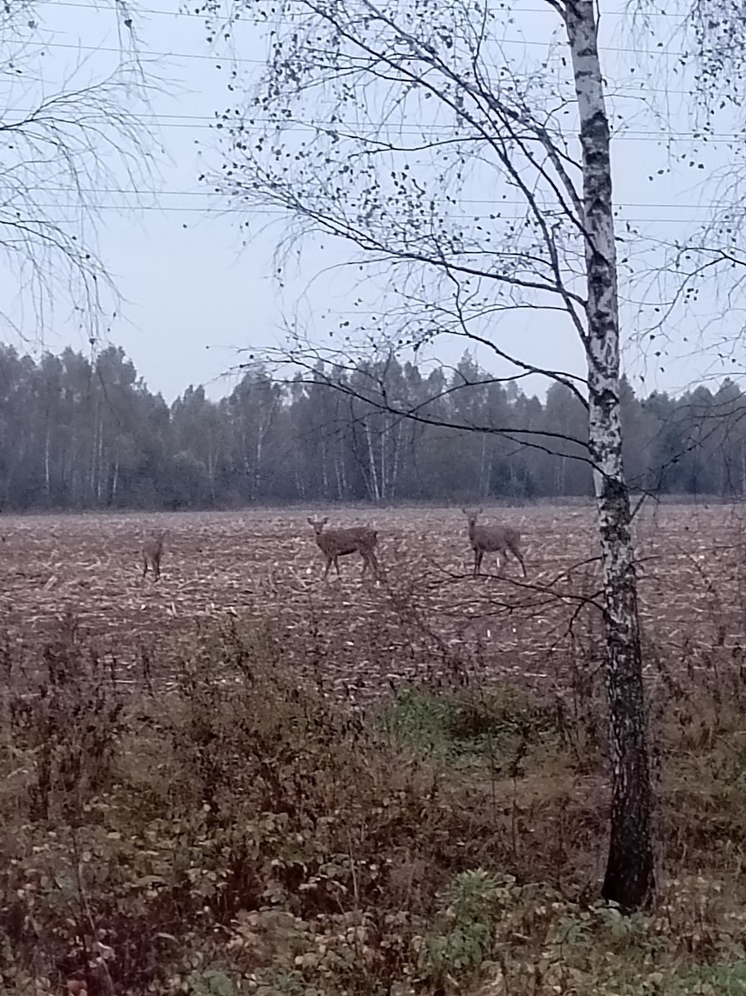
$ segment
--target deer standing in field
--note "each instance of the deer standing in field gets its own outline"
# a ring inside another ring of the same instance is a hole
[[[152,570],[155,582],[160,579],[160,566],[164,548],[165,540],[168,530],[162,530],[148,537],[144,542],[142,548],[143,571],[142,580],[144,581],[149,569]]]
[[[481,507],[478,511],[462,510],[467,517],[469,539],[474,552],[474,577],[478,576],[484,554],[494,552],[498,553],[498,574],[502,569],[503,562],[507,562],[507,555],[508,549],[521,564],[524,578],[526,574],[525,564],[520,545],[520,534],[514,527],[495,525],[490,526],[477,524],[477,518],[482,511]]]
[[[333,563],[338,575],[340,575],[338,557],[359,552],[363,561],[363,575],[369,566],[377,578],[379,567],[375,551],[377,543],[377,532],[367,527],[337,528],[324,531],[324,527],[328,522],[328,516],[320,520],[308,517],[308,521],[314,530],[316,543],[326,558],[326,567],[324,575],[325,580]]]

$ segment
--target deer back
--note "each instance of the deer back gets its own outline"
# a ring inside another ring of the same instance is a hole
[[[333,555],[341,555],[358,551],[362,549],[367,550],[376,546],[377,538],[376,532],[365,527],[351,527],[328,530],[317,536],[317,541],[324,552]]]
[[[519,543],[520,535],[514,528],[507,526],[497,526],[475,525],[470,534],[473,546],[489,552],[496,551],[502,551]]]

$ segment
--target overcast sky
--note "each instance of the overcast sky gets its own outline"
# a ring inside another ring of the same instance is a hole
[[[307,321],[329,308],[341,315],[350,307],[353,288],[343,281],[314,277],[328,264],[330,249],[306,254],[282,294],[272,278],[272,261],[278,237],[278,227],[254,231],[249,246],[243,249],[237,214],[230,214],[197,178],[206,166],[219,166],[215,133],[208,127],[215,113],[229,105],[227,61],[209,53],[203,21],[166,0],[145,0],[134,9],[138,46],[146,69],[164,81],[151,95],[149,113],[162,147],[155,186],[138,198],[108,190],[101,193],[100,249],[126,302],[121,316],[111,322],[110,341],[123,347],[149,385],[171,401],[190,384],[205,383],[213,397],[228,391],[231,381],[221,377],[237,360],[236,348],[279,342],[283,319],[292,313],[299,297],[305,295]],[[626,120],[614,147],[615,197],[623,216],[663,243],[685,236],[705,215],[715,190],[701,188],[703,177],[728,161],[725,144],[710,143],[703,172],[675,160],[691,145],[686,78],[673,73],[678,41],[642,56],[630,40],[629,17],[603,2],[604,62],[615,112]],[[45,45],[39,60],[47,90],[84,60],[78,73],[91,79],[115,66],[119,57],[118,18],[106,0],[41,3],[38,37]],[[550,327],[546,315],[521,312],[502,321],[498,334],[508,348],[523,347],[529,337],[545,363],[583,369],[575,340]],[[651,349],[642,357],[637,347],[627,355],[631,374],[645,374],[645,387],[677,390],[704,374],[719,374],[720,366],[683,344],[661,371]],[[506,45],[524,53],[527,62],[543,57],[558,19],[537,0],[525,0]],[[41,335],[27,311],[22,321],[30,343],[57,351],[67,345],[88,348],[76,322],[61,311]],[[723,305],[714,292],[704,297],[689,325],[675,330],[678,341],[692,342]],[[651,98],[651,78],[679,134],[672,151],[666,149],[663,125],[656,123],[643,98]],[[264,38],[256,32],[240,36],[241,70],[251,74],[261,62]],[[739,309],[735,308],[707,328],[716,335],[740,329]],[[664,39],[676,24],[662,16],[655,20]],[[332,259],[342,259],[342,249],[331,249]],[[122,203],[132,203],[132,213],[123,212]],[[627,311],[627,333],[632,319]]]

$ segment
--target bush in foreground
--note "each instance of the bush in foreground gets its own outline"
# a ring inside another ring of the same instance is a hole
[[[746,823],[741,689],[677,688],[660,712],[663,762],[661,825],[669,881],[653,914],[628,917],[593,901],[603,852],[606,797],[601,750],[584,726],[595,727],[591,702],[573,720],[561,697],[543,699],[509,687],[441,692],[408,688],[368,717],[328,697],[323,687],[300,687],[269,627],[254,620],[203,629],[174,649],[168,690],[123,692],[95,647],[69,619],[43,653],[36,682],[16,683],[10,663],[2,713],[2,941],[0,959],[4,988],[13,993],[93,993],[302,994],[466,993],[475,994],[725,994],[746,992],[740,864]]]

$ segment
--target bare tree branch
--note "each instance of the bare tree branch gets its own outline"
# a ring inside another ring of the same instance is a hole
[[[139,194],[151,185],[153,172],[152,137],[138,111],[154,84],[146,78],[135,47],[133,12],[123,0],[113,0],[112,15],[123,30],[120,64],[91,79],[91,69],[84,60],[71,67],[52,93],[40,73],[46,44],[34,3],[8,9],[0,27],[0,73],[8,80],[0,134],[2,194],[0,201],[0,252],[18,279],[17,309],[33,308],[37,331],[48,325],[53,307],[65,301],[79,317],[80,327],[92,341],[100,334],[105,312],[117,306],[116,287],[97,248],[96,231],[98,201],[95,191],[112,187]],[[48,210],[50,188],[58,204],[53,217]],[[8,322],[10,300],[4,302]]]

